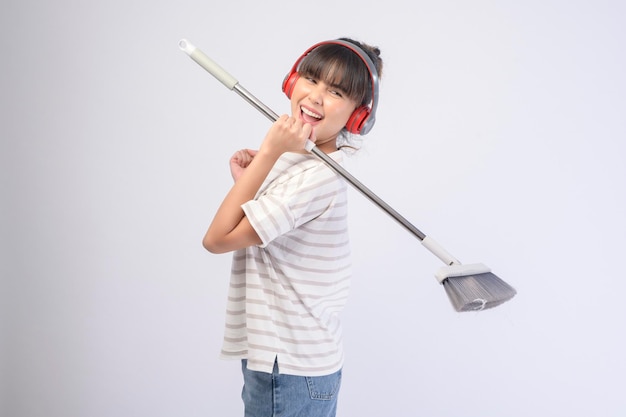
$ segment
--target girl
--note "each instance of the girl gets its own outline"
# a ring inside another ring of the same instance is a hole
[[[230,160],[230,169],[235,183],[224,199],[203,239],[204,248],[213,253],[234,252],[230,283],[222,357],[241,359],[244,379],[243,398],[246,417],[335,416],[343,362],[342,336],[339,314],[346,302],[351,278],[350,250],[347,229],[347,186],[343,179],[316,157],[304,150],[306,140],[310,141],[340,164],[343,156],[342,145],[351,133],[366,134],[373,124],[378,97],[378,78],[383,67],[379,49],[346,38],[314,44],[295,64],[283,83],[283,89],[291,101],[291,116],[283,115],[269,129],[258,151],[246,149],[236,152]]]

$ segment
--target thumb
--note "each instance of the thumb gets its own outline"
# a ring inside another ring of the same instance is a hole
[[[305,149],[310,152],[315,146],[315,143],[317,139],[314,128],[312,126],[310,134],[304,144],[304,149]]]
[[[312,125],[311,128],[311,132],[309,136],[309,140],[314,143],[315,143],[317,139],[314,127]]]

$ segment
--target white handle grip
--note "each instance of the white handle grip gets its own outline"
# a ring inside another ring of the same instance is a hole
[[[221,82],[229,89],[232,90],[239,83],[236,79],[222,68],[199,49],[197,48],[185,39],[179,40],[179,47],[193,59],[197,63]]]

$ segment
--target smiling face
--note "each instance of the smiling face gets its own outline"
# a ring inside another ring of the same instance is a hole
[[[313,126],[317,139],[318,146],[328,143],[327,149],[331,151],[336,150],[336,138],[343,129],[355,109],[362,105],[369,105],[372,97],[372,80],[369,70],[360,56],[350,49],[340,44],[328,43],[316,47],[303,58],[297,70],[299,77],[291,92],[291,105],[292,115]]]
[[[336,139],[357,106],[356,102],[337,86],[330,85],[323,81],[310,77],[301,76],[294,87],[291,97],[291,107],[292,115],[313,126],[316,139],[316,145],[325,152],[331,152],[336,150]]]

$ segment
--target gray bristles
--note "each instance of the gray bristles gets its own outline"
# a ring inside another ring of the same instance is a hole
[[[513,298],[516,294],[516,290],[491,272],[465,276],[451,277],[442,282],[452,304],[456,311],[460,312],[471,311],[478,311],[490,308],[495,307]]]

